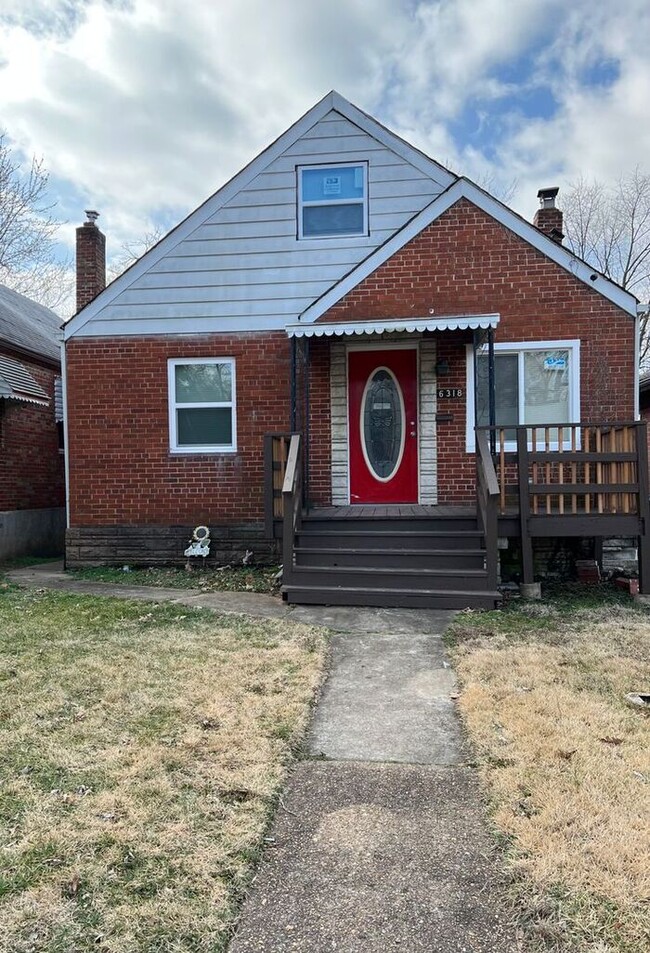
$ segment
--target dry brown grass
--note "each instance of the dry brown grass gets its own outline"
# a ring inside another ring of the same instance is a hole
[[[639,951],[650,947],[650,718],[625,704],[625,693],[649,687],[650,613],[620,602],[579,600],[522,605],[506,612],[458,617],[453,629],[454,653],[462,689],[459,705],[470,736],[475,743],[492,802],[494,824],[509,846],[508,855],[531,936],[557,950]]]
[[[215,615],[211,613],[60,594],[30,594],[8,590],[0,595],[0,945],[1,953],[107,953],[221,951],[295,745],[301,737],[322,669],[325,645],[320,631],[306,626]]]

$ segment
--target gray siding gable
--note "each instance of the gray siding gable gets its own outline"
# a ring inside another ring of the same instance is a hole
[[[295,320],[453,183],[457,178],[336,94],[332,92],[240,173],[67,324],[65,336],[106,336],[150,333],[157,334],[281,329]],[[368,237],[297,240],[297,167],[303,164],[367,161],[370,232]]]

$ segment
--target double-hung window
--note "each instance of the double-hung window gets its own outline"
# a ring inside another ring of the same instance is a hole
[[[235,379],[235,363],[233,358],[186,358],[168,360],[170,449],[174,452],[196,453],[231,452],[236,450]]]
[[[299,167],[297,171],[298,179],[298,239],[345,236],[363,236],[368,234],[367,163],[347,163],[345,164]]]
[[[495,344],[495,411],[496,425],[504,428],[508,447],[514,449],[515,434],[514,427],[518,425],[557,424],[575,422],[580,419],[579,366],[579,340],[532,342]],[[487,346],[477,353],[475,380],[472,346],[468,346],[467,355],[468,378],[467,449],[474,450],[474,394],[476,401],[476,426],[489,426],[489,372]],[[557,441],[557,430],[553,429],[552,438]]]

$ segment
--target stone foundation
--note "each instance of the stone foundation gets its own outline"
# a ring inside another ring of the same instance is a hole
[[[98,527],[73,527],[66,531],[66,567],[71,569],[97,566],[184,566],[187,560],[184,550],[188,547],[194,526],[102,526]],[[241,564],[247,550],[253,553],[251,565],[278,565],[281,560],[281,541],[266,538],[263,524],[249,523],[245,524],[229,524],[209,527],[211,536],[210,554],[203,563],[203,558],[192,557],[192,562],[198,565],[217,566]]]
[[[603,541],[602,570],[605,577],[623,572],[627,574],[638,572],[638,554],[636,538],[608,538]]]

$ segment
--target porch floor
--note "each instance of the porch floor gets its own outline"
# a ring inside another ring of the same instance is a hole
[[[350,505],[319,507],[310,507],[308,512],[309,516],[329,519],[382,518],[429,518],[472,517],[476,515],[476,507],[471,505],[434,505],[412,504],[392,504],[388,505],[372,504],[356,504]]]

